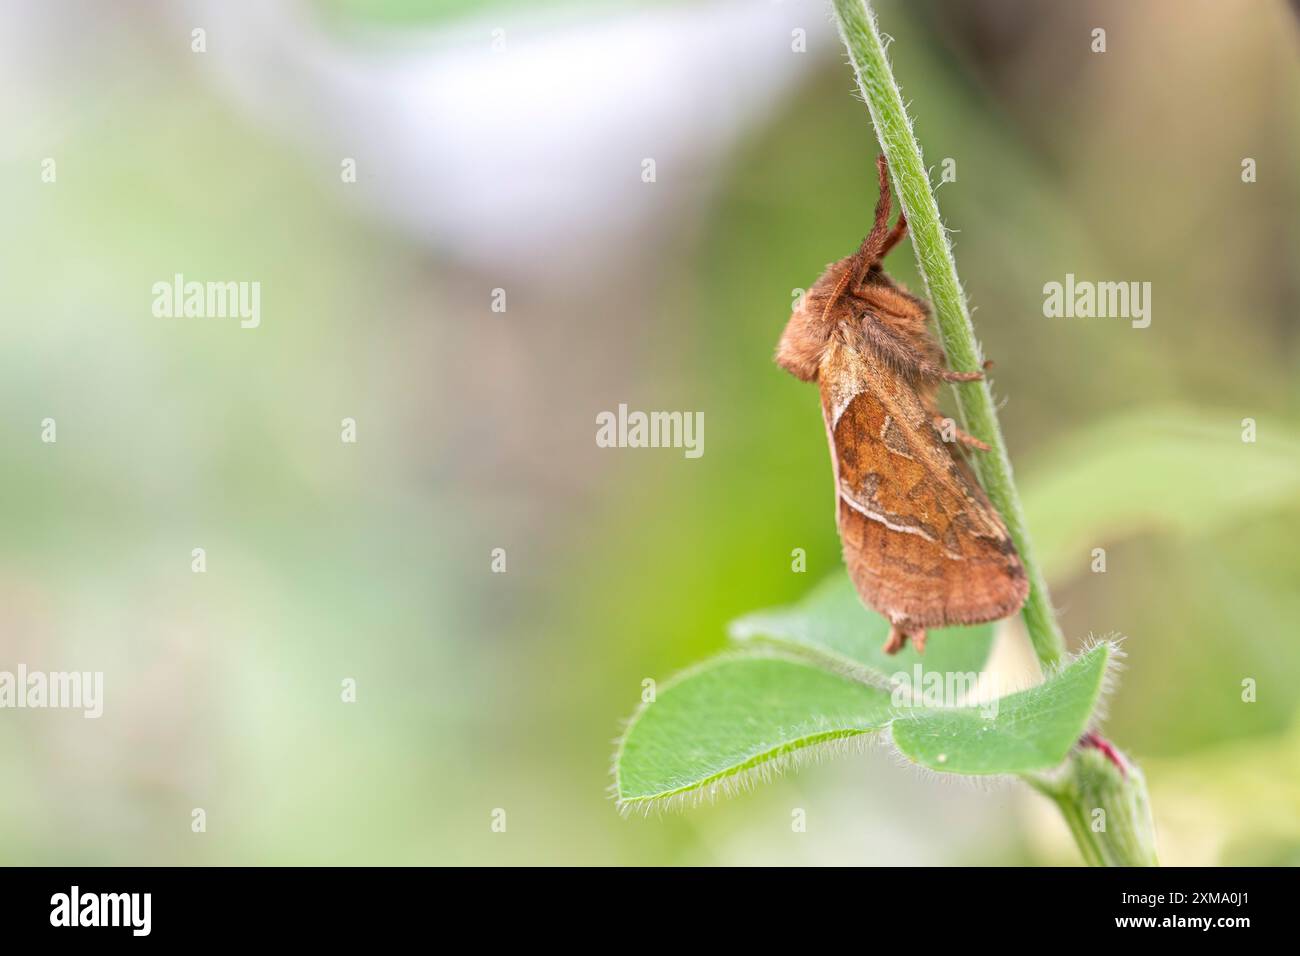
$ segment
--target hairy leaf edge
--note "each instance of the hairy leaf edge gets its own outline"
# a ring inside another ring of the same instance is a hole
[[[1120,646],[1123,636],[1113,632],[1100,639],[1091,634],[1077,654],[1061,661],[1047,672],[1038,684],[1006,695],[1002,698],[1029,693],[1046,683],[1059,677],[1072,666],[1104,645],[1106,654],[1088,715],[1079,736],[1097,730],[1106,717],[1106,700],[1116,687],[1118,671],[1122,669],[1121,659],[1126,656]],[[1067,748],[1060,761],[1030,770],[1020,771],[995,771],[984,773],[946,770],[915,760],[901,749],[893,737],[894,719],[888,726],[891,749],[901,762],[927,775],[932,774],[947,780],[957,778],[969,780],[1021,779],[1038,790],[1041,776],[1060,772],[1077,741]],[[921,711],[911,711],[903,718],[920,716]]]
[[[649,704],[643,702],[626,722],[618,739],[611,770],[615,781],[608,787],[621,815],[649,815],[651,811],[673,812],[715,802],[718,796],[733,797],[807,764],[842,754],[864,752],[870,745],[887,743],[897,762],[928,778],[982,784],[1019,779],[1035,789],[1041,789],[1063,765],[1035,772],[974,774],[943,771],[912,760],[895,743],[891,733],[893,721],[907,712],[896,710],[887,722],[875,730],[830,731],[800,738],[751,757],[744,762],[699,781],[656,794],[622,797],[619,772],[624,743]],[[1107,657],[1084,731],[1095,731],[1105,719],[1105,702],[1114,689],[1126,655],[1121,646],[1125,636],[1114,631],[1101,638],[1090,635],[1077,654],[1065,659],[1045,673],[1040,683],[1013,693],[1025,693],[1057,677],[1076,662],[1105,644]],[[765,646],[748,651],[725,652],[675,674],[658,691],[663,692],[704,670],[732,660],[767,658],[808,666],[813,655],[786,653]],[[877,690],[875,684],[862,682]]]
[[[889,725],[869,730],[833,730],[805,736],[752,756],[743,762],[700,781],[656,794],[623,797],[621,783],[621,766],[625,743],[643,714],[653,704],[642,702],[625,724],[617,739],[611,767],[614,780],[609,789],[621,813],[626,815],[635,810],[647,811],[652,808],[682,809],[715,799],[719,793],[729,796],[743,792],[762,782],[802,765],[810,751],[859,751],[866,748],[843,745],[855,738],[870,738]],[[763,647],[725,651],[677,673],[656,690],[656,697],[705,670],[738,660],[772,659],[807,667],[818,665],[805,654],[784,652],[785,647]],[[882,688],[867,684],[874,691]],[[849,677],[832,671],[834,676]],[[827,755],[819,752],[817,759]]]
[[[623,798],[616,795],[618,811],[625,816],[636,814],[647,816],[653,811],[674,812],[716,802],[718,796],[730,798],[752,790],[759,784],[769,782],[791,771],[844,754],[864,752],[871,744],[882,740],[885,731],[884,727],[874,730],[854,730],[832,731],[803,737],[753,757],[729,769],[697,782],[657,794]]]

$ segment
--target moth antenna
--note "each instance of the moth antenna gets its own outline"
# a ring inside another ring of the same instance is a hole
[[[851,280],[856,281],[859,267],[855,265],[844,270],[825,305],[820,319],[824,324],[829,318],[831,312],[845,292]]]
[[[890,246],[886,244],[892,236],[888,222],[891,209],[887,161],[883,154],[877,157],[880,194],[875,209],[875,217],[873,228],[863,241],[857,254],[860,261],[860,268],[862,275],[882,259],[884,254]]]
[[[891,231],[888,225],[891,207],[887,159],[882,153],[877,159],[880,194],[876,206],[873,227],[853,257],[855,261],[845,272],[837,284],[823,309],[822,318],[824,322],[849,286],[858,286],[872,267],[881,261],[906,232],[907,222],[901,210],[898,220]]]
[[[905,215],[901,209],[899,217],[893,229],[885,239],[880,254],[881,261],[904,236],[907,230],[907,223]]]
[[[887,238],[889,214],[891,210],[891,198],[889,190],[887,161],[883,153],[877,159],[880,193],[875,210],[875,220],[872,228],[856,253],[852,256],[853,260],[840,278],[823,308],[821,320],[825,321],[849,287],[858,285],[873,265],[881,259]]]

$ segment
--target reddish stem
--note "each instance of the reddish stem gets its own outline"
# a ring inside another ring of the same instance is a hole
[[[1115,747],[1107,740],[1099,734],[1091,731],[1084,734],[1078,744],[1083,747],[1091,747],[1098,750],[1119,769],[1123,776],[1127,777],[1127,769],[1123,759]]]

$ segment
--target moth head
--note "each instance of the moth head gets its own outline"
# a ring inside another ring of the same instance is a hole
[[[846,278],[852,275],[845,259],[830,265],[813,286],[797,298],[778,345],[775,358],[777,364],[801,380],[814,381],[831,336],[845,305],[841,292],[848,285]]]

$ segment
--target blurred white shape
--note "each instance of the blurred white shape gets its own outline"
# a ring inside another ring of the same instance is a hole
[[[813,765],[769,783],[741,799],[719,800],[714,811],[690,811],[702,855],[687,862],[699,865],[732,866],[917,866],[960,865],[973,860],[998,859],[999,849],[1013,844],[1014,808],[1018,807],[1016,788],[1003,781],[987,781],[921,772],[892,753],[882,740],[861,743],[864,753],[851,753],[857,744],[846,745],[838,754],[833,747],[812,758]],[[793,832],[790,812],[797,806],[805,811],[806,831]]]
[[[711,165],[747,130],[779,106],[781,96],[817,57],[839,49],[825,8],[817,2],[759,3],[748,0],[608,13],[595,9],[546,16],[534,10],[504,10],[434,32],[344,39],[324,31],[302,4],[233,4],[211,0],[186,6],[187,21],[206,27],[208,52],[200,60],[245,109],[276,130],[306,143],[336,180],[343,157],[356,158],[359,182],[350,189],[390,223],[467,264],[539,272],[592,264],[591,259],[627,253],[617,242],[640,233],[659,216],[701,199]],[[806,29],[808,54],[792,51],[792,30]],[[655,159],[657,182],[641,182],[644,158]]]

